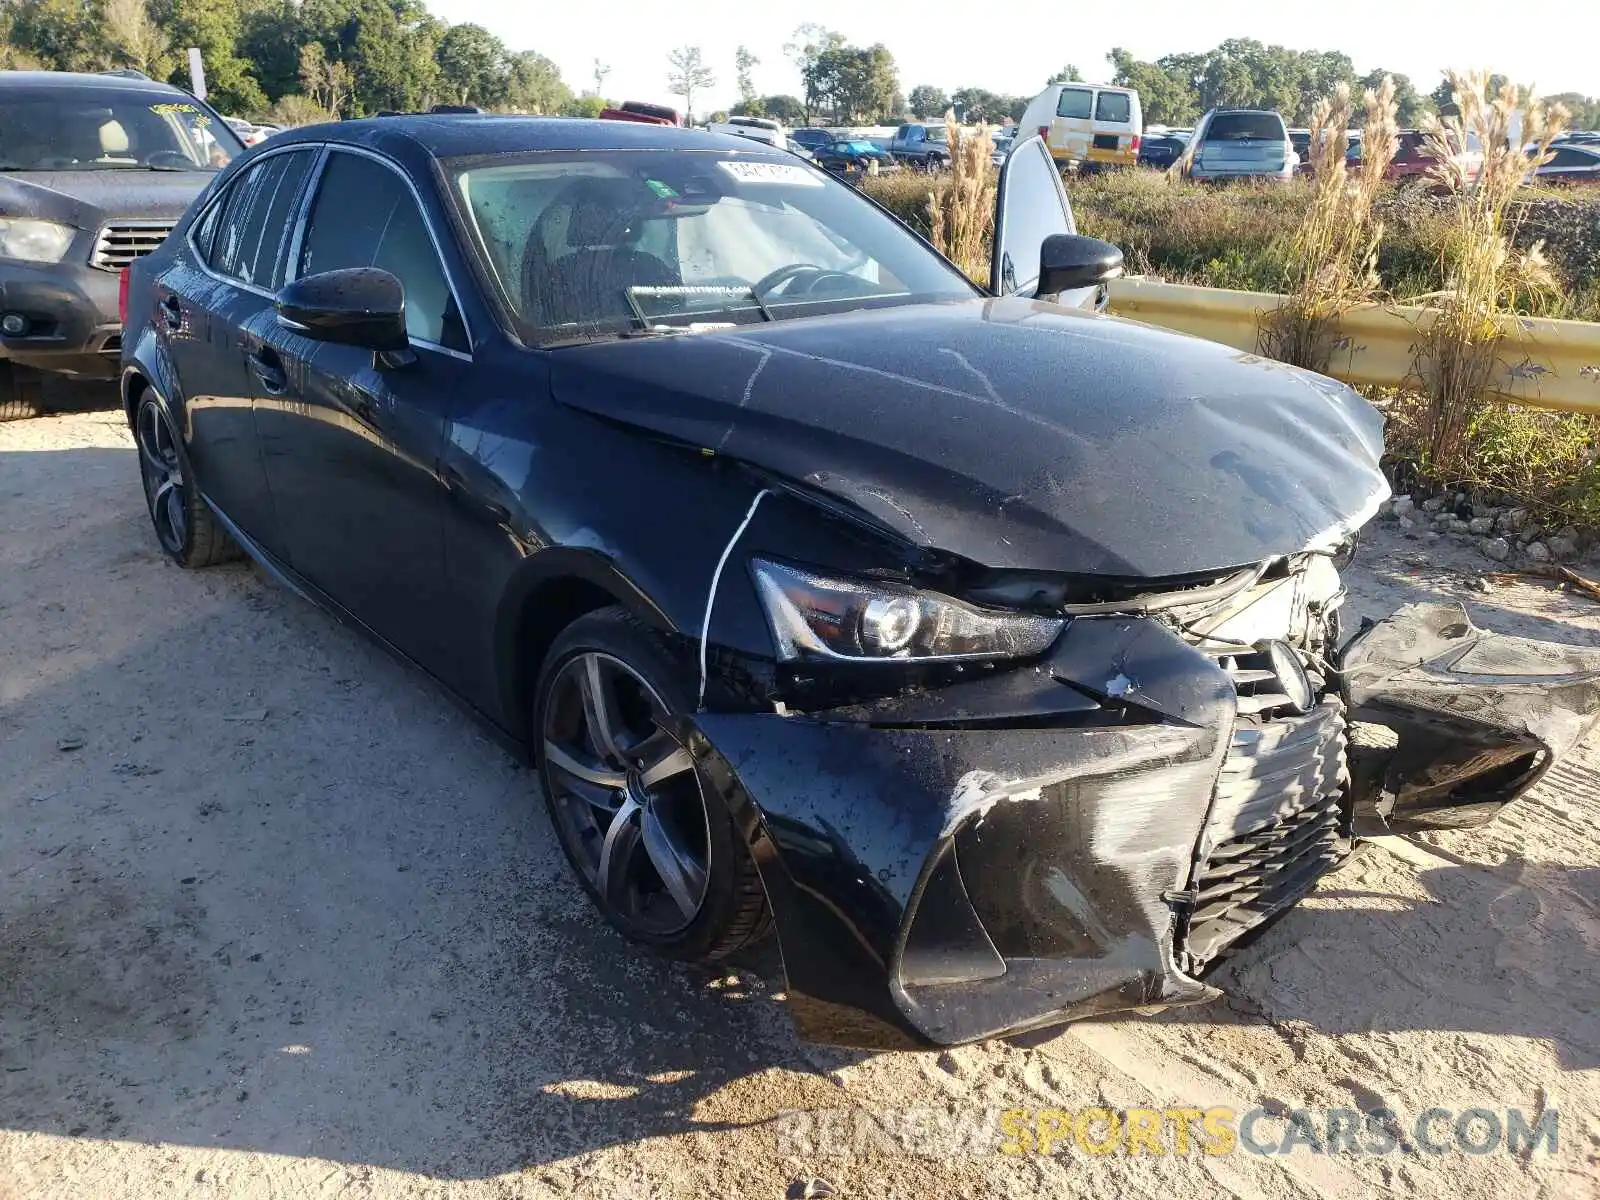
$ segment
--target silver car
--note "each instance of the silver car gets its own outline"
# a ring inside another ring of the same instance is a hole
[[[1185,174],[1192,179],[1210,181],[1256,178],[1288,182],[1294,175],[1299,161],[1281,115],[1275,111],[1254,109],[1213,109],[1205,115],[1196,129]]]

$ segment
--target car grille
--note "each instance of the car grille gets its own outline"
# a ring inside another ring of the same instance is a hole
[[[101,270],[118,272],[135,260],[156,250],[174,226],[171,222],[135,221],[108,222],[99,232],[90,259],[90,265]]]
[[[1241,711],[1219,777],[1198,852],[1183,947],[1188,969],[1199,969],[1230,944],[1298,900],[1350,849],[1350,828],[1347,807],[1346,725],[1342,701],[1330,694],[1308,713],[1269,715],[1276,703],[1262,704],[1268,716],[1250,710],[1244,702],[1253,695],[1274,701],[1281,696],[1273,680],[1260,678],[1264,668],[1252,668],[1234,676],[1241,689]]]

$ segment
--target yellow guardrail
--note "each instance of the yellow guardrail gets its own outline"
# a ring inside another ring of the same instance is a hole
[[[1600,323],[1506,316],[1500,320],[1504,337],[1487,398],[1540,407],[1600,414]],[[1277,309],[1284,299],[1281,295],[1171,284],[1133,276],[1111,282],[1109,308],[1113,313],[1211,340],[1254,353],[1263,316]],[[1404,305],[1364,305],[1341,316],[1341,339],[1328,373],[1353,385],[1399,387],[1414,382],[1417,338],[1438,313],[1434,308]]]

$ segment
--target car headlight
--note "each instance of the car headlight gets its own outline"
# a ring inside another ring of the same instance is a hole
[[[980,609],[955,598],[891,584],[825,578],[803,570],[763,560],[753,560],[752,572],[772,630],[780,661],[809,657],[856,661],[986,659],[1023,657],[1041,653],[1051,645],[1066,623],[1065,619]]]
[[[39,263],[55,263],[61,260],[73,240],[74,232],[72,227],[49,221],[30,218],[0,218],[0,257]]]

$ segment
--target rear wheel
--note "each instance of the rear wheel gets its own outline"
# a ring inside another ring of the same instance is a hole
[[[605,918],[626,937],[671,958],[693,961],[720,960],[765,932],[765,898],[756,867],[723,802],[706,792],[693,758],[674,733],[678,718],[691,712],[688,668],[662,639],[617,607],[580,617],[560,635],[547,656],[537,689],[533,728],[540,740],[538,759],[546,804],[565,853]]]
[[[241,551],[219,522],[193,484],[176,435],[162,406],[147,392],[137,407],[134,428],[141,474],[148,507],[162,550],[180,566],[197,569],[240,557]]]
[[[0,361],[0,422],[35,417],[43,412],[40,381],[34,373],[15,367],[12,363]]]

